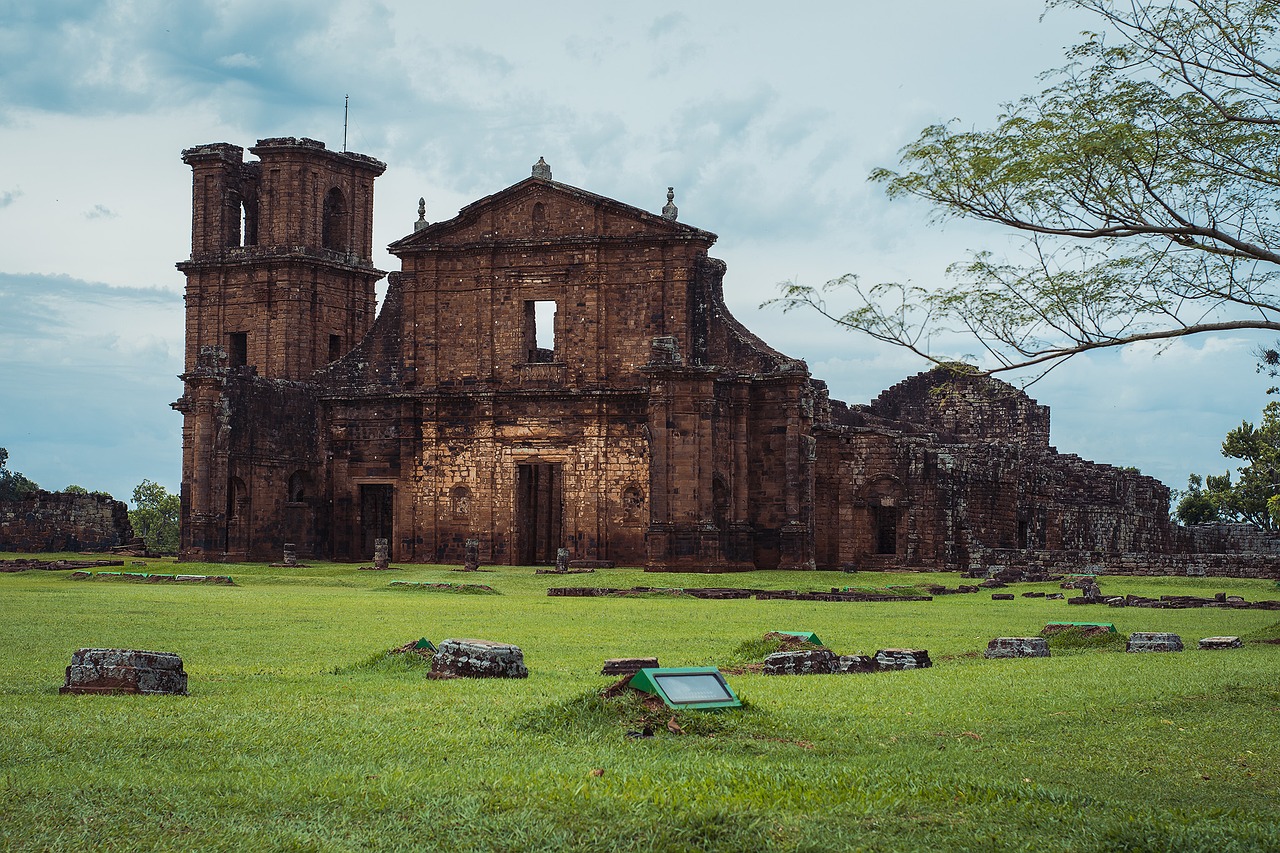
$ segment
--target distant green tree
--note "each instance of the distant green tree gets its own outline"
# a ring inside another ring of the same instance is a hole
[[[1179,519],[1185,523],[1216,520],[1246,522],[1267,530],[1280,529],[1280,521],[1273,509],[1280,510],[1280,452],[1280,401],[1272,401],[1265,406],[1258,427],[1247,421],[1228,432],[1222,445],[1222,452],[1225,457],[1245,462],[1237,470],[1238,476],[1233,479],[1231,473],[1205,476],[1203,489],[1199,489],[1199,478],[1193,475],[1187,492],[1179,503],[1177,512]],[[1210,510],[1216,511],[1216,518],[1210,516]]]
[[[1197,474],[1191,474],[1188,479],[1188,487],[1181,495],[1176,507],[1175,515],[1180,523],[1188,525],[1220,521],[1220,513],[1210,496],[1205,492],[1203,478]],[[1209,480],[1215,480],[1214,476],[1210,475]]]
[[[86,495],[90,494],[89,490],[79,485],[72,484],[65,487],[60,491],[64,494]]]
[[[7,469],[8,450],[0,446],[0,500],[12,500],[21,498],[39,490],[39,486],[22,474]]]
[[[129,511],[129,519],[136,536],[142,537],[148,549],[161,553],[176,553],[179,546],[180,497],[170,493],[160,484],[144,479],[133,491],[132,497],[134,508]]]

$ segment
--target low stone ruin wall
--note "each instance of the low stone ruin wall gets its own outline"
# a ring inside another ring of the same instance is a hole
[[[1034,572],[1068,572],[1096,574],[1142,576],[1168,576],[1175,575],[1267,579],[1280,577],[1280,554],[1260,553],[1190,553],[1168,554],[1140,553],[1113,553],[1086,551],[1040,551],[1009,549],[985,549],[971,556],[970,570],[991,575],[1007,568]]]
[[[133,535],[125,504],[104,495],[55,493],[40,491],[21,499],[0,502],[0,551],[26,552],[105,551],[132,541]]]

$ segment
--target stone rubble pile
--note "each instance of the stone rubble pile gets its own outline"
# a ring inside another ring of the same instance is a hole
[[[123,649],[106,649],[84,648],[74,652],[71,665],[67,667],[61,693],[99,693],[108,692],[187,695],[187,678],[181,657],[174,653]]]
[[[1198,643],[1199,649],[1204,650],[1217,650],[1237,648],[1241,648],[1242,644],[1239,636],[1214,636],[1200,639]]]
[[[932,663],[926,650],[898,649],[883,649],[877,651],[874,656],[878,668],[882,670],[902,670],[931,667]]]
[[[989,641],[988,647],[984,654],[985,658],[991,659],[1000,658],[1050,657],[1050,651],[1045,638],[1041,637],[998,637]]]
[[[482,678],[527,678],[528,671],[524,663],[522,650],[518,646],[479,639],[446,639],[438,645],[432,664],[432,674],[438,677],[447,676]]]
[[[1130,635],[1125,651],[1130,653],[1145,652],[1183,652],[1183,644],[1179,635],[1165,632],[1135,632]]]

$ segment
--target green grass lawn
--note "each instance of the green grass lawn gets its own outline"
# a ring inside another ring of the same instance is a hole
[[[1081,850],[1280,850],[1280,645],[1249,642],[1239,651],[1199,652],[1196,640],[1211,635],[1275,637],[1280,613],[1263,611],[1116,609],[1034,599],[994,602],[986,592],[918,602],[863,603],[547,597],[548,586],[739,586],[801,590],[963,582],[955,575],[800,573],[657,575],[623,568],[561,578],[507,566],[472,575],[424,565],[379,574],[333,563],[289,570],[259,565],[181,565],[155,559],[138,572],[232,574],[236,587],[70,581],[63,572],[0,573],[0,847],[9,850]],[[935,667],[920,671],[817,677],[730,676],[744,711],[679,713],[685,733],[630,740],[636,706],[598,699],[605,657],[658,656],[664,666],[730,665],[740,645],[772,630],[813,630],[839,654],[906,646],[929,649]],[[58,695],[64,668],[80,647],[124,647],[177,652],[190,676],[189,697]],[[1184,653],[1127,655],[1113,647],[1056,651],[1051,659],[985,660],[980,656],[992,636],[1033,635],[1051,621],[1113,621],[1119,631],[1174,631],[1188,646]],[[423,636],[489,638],[521,646],[531,676],[521,681],[426,680],[425,668],[403,658],[374,660],[382,652]],[[1280,597],[1273,581],[1102,577],[1104,594],[1240,594],[1250,600]],[[391,580],[488,584],[496,596],[388,587]],[[1007,591],[1057,591],[1056,586],[1027,584]]]

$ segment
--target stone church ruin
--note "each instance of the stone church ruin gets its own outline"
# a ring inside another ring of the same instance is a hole
[[[274,560],[290,542],[300,557],[367,561],[384,538],[393,561],[463,563],[471,539],[483,564],[551,564],[565,547],[574,566],[639,565],[655,571],[876,568],[964,569],[1054,558],[1097,564],[1140,553],[1169,571],[1190,571],[1199,545],[1168,518],[1169,489],[1150,477],[1060,453],[1049,445],[1049,410],[1004,382],[959,370],[937,369],[903,381],[864,406],[833,401],[803,363],[776,351],[729,315],[722,294],[726,265],[708,254],[717,235],[678,221],[672,192],[658,214],[555,181],[541,159],[528,178],[466,206],[448,221],[427,223],[421,209],[414,231],[389,245],[401,264],[375,317],[375,285],[385,274],[373,267],[373,185],[386,165],[366,155],[332,151],[311,139],[273,138],[248,149],[223,143],[188,148],[181,156],[193,171],[192,249],[178,267],[187,276],[184,395],[172,406],[183,414],[182,553],[193,560]],[[1275,553],[1257,558],[1257,572],[1275,571]]]

